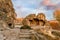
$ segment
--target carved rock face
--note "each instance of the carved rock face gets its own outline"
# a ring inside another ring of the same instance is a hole
[[[16,14],[12,4],[11,0],[0,0],[0,19],[5,21],[7,24],[12,23],[13,25],[16,15]]]
[[[0,21],[0,31],[7,29],[9,29],[7,23],[5,21],[1,20]]]

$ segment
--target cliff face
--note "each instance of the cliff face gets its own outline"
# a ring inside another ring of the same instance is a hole
[[[13,9],[13,5],[11,1],[12,0],[0,0],[0,19],[6,21],[7,24],[11,26],[13,23],[14,25],[14,19],[16,18],[16,14],[14,8]]]

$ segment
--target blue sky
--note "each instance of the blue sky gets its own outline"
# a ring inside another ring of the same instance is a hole
[[[41,13],[41,12],[45,14],[48,20],[50,20],[54,19],[53,16],[53,11],[60,6],[60,0],[47,0],[49,1],[45,0],[12,0],[12,2],[14,6],[15,12],[17,13],[17,17],[24,17],[32,13],[36,14]],[[46,3],[45,4],[45,2],[46,2]]]

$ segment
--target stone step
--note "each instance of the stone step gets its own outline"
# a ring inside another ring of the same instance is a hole
[[[19,39],[22,40],[33,40],[31,39]]]
[[[23,34],[27,35],[31,35],[33,33],[21,33],[20,31],[21,36],[22,34],[25,35]]]
[[[21,35],[18,37],[30,37],[30,35]]]

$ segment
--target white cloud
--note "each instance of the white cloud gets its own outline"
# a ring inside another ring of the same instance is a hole
[[[24,17],[32,13],[36,14],[41,13],[46,13],[47,11],[45,9],[41,8],[37,9],[33,9],[22,7],[18,10],[16,10],[16,12],[19,18],[20,17]]]
[[[16,1],[13,1],[14,7],[15,9],[17,14],[17,17],[24,17],[27,16],[28,14],[30,14],[30,13],[35,13],[35,14],[38,14],[38,13],[45,13],[48,19],[51,19],[52,17],[47,15],[51,15],[51,13],[48,13],[48,11],[46,11],[45,7],[41,7],[42,5],[40,5],[40,3],[42,0],[16,0]],[[33,4],[34,6],[36,5],[37,9],[36,8],[33,8],[33,6],[31,6],[31,9],[30,6],[28,6],[28,5],[32,5]],[[27,6],[26,5],[27,5]],[[28,7],[27,6],[28,6]]]
[[[24,17],[31,13],[32,13],[33,10],[29,8],[21,7],[20,9],[16,10],[17,16],[18,17]]]

